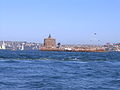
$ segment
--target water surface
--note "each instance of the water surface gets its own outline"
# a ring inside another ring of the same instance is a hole
[[[88,52],[53,52],[33,51],[7,51],[1,50],[0,53],[0,90],[120,90],[120,53],[118,52],[106,52],[102,53]]]

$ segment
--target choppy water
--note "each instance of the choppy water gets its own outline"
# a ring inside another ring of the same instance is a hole
[[[98,53],[86,52],[88,53],[82,52],[52,52],[32,51],[0,51],[0,90],[120,90],[120,53],[118,52],[112,52]]]

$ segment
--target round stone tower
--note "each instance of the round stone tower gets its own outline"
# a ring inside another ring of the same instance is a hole
[[[56,40],[54,38],[53,39],[49,33],[49,37],[44,39],[44,47],[49,48],[56,48]]]

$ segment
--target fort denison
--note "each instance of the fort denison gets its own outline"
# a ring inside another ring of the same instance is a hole
[[[50,34],[47,39],[46,37],[44,40],[44,43],[43,44],[40,48],[41,51],[63,51],[76,52],[105,52],[106,51],[104,47],[102,46],[88,46],[90,45],[86,46],[81,45],[83,46],[79,46],[73,45],[75,46],[71,45],[73,46],[69,45],[61,45],[60,43],[56,44],[56,39],[52,38]]]

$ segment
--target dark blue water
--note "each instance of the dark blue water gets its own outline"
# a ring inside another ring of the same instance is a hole
[[[53,52],[33,51],[0,51],[0,90],[120,90],[120,53],[118,52],[106,52],[102,53],[82,52]]]

